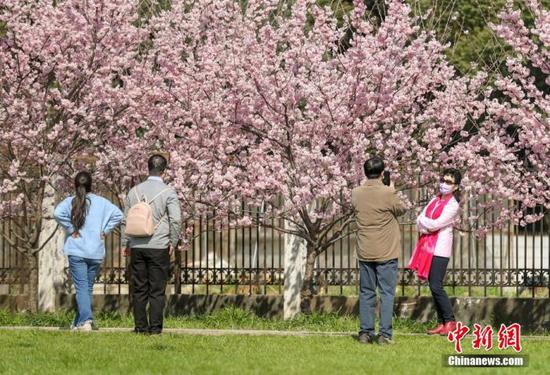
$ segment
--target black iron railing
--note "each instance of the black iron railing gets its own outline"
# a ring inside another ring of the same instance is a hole
[[[173,254],[172,275],[169,287],[171,293],[198,294],[281,294],[284,286],[284,234],[270,228],[255,226],[218,230],[212,220],[203,218],[190,224],[193,228],[195,237],[187,251]],[[455,231],[454,252],[450,261],[445,283],[449,294],[459,296],[495,296],[550,297],[550,233],[549,214],[544,219],[523,228],[510,224],[505,228],[491,231],[485,238],[477,239],[472,232],[461,233]],[[318,257],[315,269],[315,285],[318,293],[333,295],[358,295],[358,275],[353,236],[347,236],[334,244]],[[95,291],[110,294],[128,294],[129,271],[127,258],[122,255],[119,234],[113,234],[106,241],[107,253]],[[405,267],[412,253],[417,237],[413,214],[404,217],[401,225],[402,249],[399,261],[400,269],[398,294],[416,296],[430,293],[427,287],[419,282]],[[6,285],[23,284],[25,279],[24,259],[5,241],[0,241],[0,287],[0,294]],[[9,223],[2,223],[0,229],[4,230]]]

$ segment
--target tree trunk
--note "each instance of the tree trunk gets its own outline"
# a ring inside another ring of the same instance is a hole
[[[38,310],[51,312],[55,311],[56,300],[56,296],[61,293],[66,291],[65,287],[67,280],[64,270],[66,262],[65,257],[62,251],[64,233],[59,227],[53,216],[49,214],[55,212],[56,192],[49,184],[45,189],[44,197],[42,203],[42,209],[46,214],[42,216],[40,227],[40,233],[37,244],[34,248],[42,248],[38,260]]]
[[[315,293],[314,286],[314,271],[316,256],[315,248],[311,244],[307,244],[307,254],[303,282],[301,292],[301,298],[300,309],[303,314],[312,314],[311,305],[311,300]]]
[[[284,319],[291,319],[301,312],[301,293],[303,285],[304,272],[307,253],[306,239],[289,233],[285,233],[284,240],[284,289],[283,298],[284,302],[283,313]],[[290,229],[295,229],[291,223],[285,222],[285,228]]]
[[[38,267],[38,253],[33,255],[31,254],[27,255],[27,260],[29,276],[28,283],[28,310],[33,313],[36,313],[38,310],[38,284],[39,280]]]

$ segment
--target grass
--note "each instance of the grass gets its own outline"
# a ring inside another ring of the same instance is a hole
[[[443,355],[454,353],[453,346],[442,337],[414,336],[396,336],[394,346],[361,345],[352,337],[314,337],[194,336],[183,335],[139,336],[128,333],[87,333],[28,331],[0,331],[0,373],[7,374],[205,374],[345,374],[380,373],[410,374],[469,373],[472,369],[453,369],[443,367]],[[520,371],[524,373],[549,373],[550,367],[547,357],[550,341],[528,337],[523,343],[523,353],[529,355],[529,366]],[[482,354],[471,349],[471,339],[462,341],[465,353]],[[503,374],[516,374],[517,368],[498,369]],[[475,369],[476,373],[485,374],[494,373],[496,369]],[[502,352],[493,348],[489,354],[514,353],[508,350]]]
[[[461,286],[446,286],[444,289],[450,297],[495,297],[518,298],[546,298],[550,297],[550,289],[546,287],[537,287],[533,288],[521,287],[493,287],[473,286],[469,287]],[[254,285],[244,284],[236,286],[234,285],[220,285],[212,284],[207,286],[203,284],[197,284],[193,285],[185,284],[182,287],[182,294],[209,294],[213,295],[222,294],[249,294],[281,295],[282,291],[282,286],[274,285]],[[331,285],[319,287],[319,295],[335,296],[358,297],[358,285],[343,285],[341,286]],[[397,285],[396,289],[396,296],[416,297],[421,296],[426,296],[431,297],[431,293],[429,287],[425,284],[420,285],[406,286]],[[105,294],[111,293],[115,294],[119,293],[117,285],[110,285],[103,288],[97,284],[96,289]],[[124,293],[128,293],[125,288]]]
[[[260,317],[251,312],[234,307],[227,307],[207,315],[189,316],[169,316],[164,319],[164,328],[226,329],[239,329],[296,331],[335,332],[346,332],[351,334],[358,331],[359,321],[358,316],[340,315],[333,313],[316,313],[309,315],[298,315],[295,319],[285,320],[281,318],[268,318]],[[0,327],[7,326],[54,327],[68,328],[74,317],[74,311],[61,311],[53,313],[15,313],[0,309]],[[95,315],[95,320],[98,327],[132,328],[134,323],[132,315],[113,313],[99,313]],[[412,319],[393,318],[393,327],[396,333],[423,333],[436,324],[435,320],[423,323]],[[525,335],[535,335],[550,336],[550,331],[544,330],[526,331],[524,327],[521,332]],[[473,329],[473,322],[469,328]]]
[[[225,308],[209,315],[193,316],[170,316],[165,319],[164,326],[168,328],[198,328],[221,329],[252,329],[275,330],[298,330],[344,332],[354,332],[358,330],[359,322],[357,317],[345,316],[339,316],[335,314],[313,314],[308,316],[302,315],[293,320],[271,319],[259,317],[250,312],[235,308]],[[31,314],[27,313],[12,313],[5,310],[0,310],[0,326],[43,326],[68,327],[74,316],[74,312],[70,311]],[[111,314],[101,313],[94,316],[99,327],[133,327],[133,319],[131,315]],[[393,328],[397,331],[412,333],[421,332],[434,323],[419,323],[413,320],[395,319]]]
[[[226,308],[209,315],[169,317],[165,321],[166,328],[255,329],[348,332],[347,336],[336,337],[214,336],[199,336],[168,334],[160,336],[137,336],[130,333],[77,333],[65,331],[46,331],[28,330],[22,331],[0,330],[0,374],[116,374],[120,373],[143,374],[282,374],[349,374],[370,372],[420,374],[465,372],[472,369],[443,367],[443,354],[454,354],[453,345],[443,337],[430,337],[423,335],[406,335],[412,333],[422,333],[430,325],[408,320],[394,319],[395,345],[388,347],[358,344],[353,336],[358,329],[358,318],[331,314],[315,314],[290,320],[260,318],[249,312],[235,308]],[[0,326],[51,326],[68,327],[74,312],[43,313],[37,314],[13,313],[0,309]],[[528,354],[529,366],[520,370],[525,373],[550,373],[550,363],[546,360],[550,342],[547,338],[523,336],[523,354]],[[100,314],[96,317],[99,327],[133,327],[132,316],[113,314]],[[486,352],[472,350],[470,337],[462,342],[465,353],[481,354]],[[503,351],[493,348],[488,354],[515,354],[512,350]],[[496,369],[475,369],[476,373],[493,373]],[[499,369],[503,374],[519,371],[513,368]],[[494,346],[499,345],[495,333]]]

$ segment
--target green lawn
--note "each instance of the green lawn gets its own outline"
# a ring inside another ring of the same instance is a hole
[[[275,337],[228,336],[189,336],[185,335],[139,336],[129,333],[87,333],[0,330],[0,373],[5,374],[281,374],[339,374],[392,373],[401,374],[470,373],[495,373],[497,369],[453,369],[442,367],[442,354],[453,354],[453,346],[441,337],[395,335],[396,344],[392,346],[361,345],[351,337]],[[523,354],[529,355],[529,367],[522,369],[500,369],[501,373],[548,373],[550,369],[547,354],[550,347],[550,341],[527,336],[523,342],[524,349]],[[469,339],[462,342],[465,348],[471,344]],[[498,349],[492,349],[491,354],[501,353]],[[473,349],[465,349],[466,353],[474,353]]]
[[[170,334],[160,336],[137,336],[129,332],[134,323],[130,315],[100,314],[96,316],[100,331],[87,334],[66,331],[43,331],[31,330],[13,331],[0,329],[0,374],[56,374],[103,374],[108,373],[119,374],[272,374],[332,374],[389,373],[424,374],[457,372],[494,373],[496,369],[447,368],[442,366],[442,355],[454,353],[453,345],[444,338],[410,334],[425,332],[433,323],[424,324],[409,320],[394,319],[395,346],[360,345],[353,336],[358,328],[358,318],[331,314],[315,314],[286,321],[279,319],[266,319],[236,308],[226,308],[210,315],[170,317],[165,318],[165,328],[176,328],[296,330],[337,332],[348,332],[347,336],[278,337],[274,336],[197,336]],[[528,368],[498,369],[504,373],[550,373],[550,362],[546,360],[550,347],[550,338],[524,335],[522,339],[523,353],[529,356]],[[68,327],[74,312],[43,313],[39,314],[10,313],[0,310],[0,326],[41,326]],[[128,327],[128,333],[101,332],[101,327]],[[484,354],[471,348],[471,337],[462,342],[466,353]],[[494,348],[488,354],[515,353],[511,350],[504,352]],[[495,331],[493,338],[495,347],[499,344]]]
[[[358,318],[350,316],[340,316],[336,314],[313,314],[308,316],[302,315],[292,320],[271,319],[259,317],[250,312],[235,308],[225,308],[208,315],[192,316],[170,316],[165,318],[164,327],[169,328],[198,328],[221,329],[256,329],[279,330],[298,330],[344,332],[357,332],[359,324]],[[43,326],[68,327],[74,316],[74,312],[70,311],[51,313],[28,314],[24,313],[11,313],[5,310],[0,310],[0,326]],[[133,327],[133,319],[131,315],[105,314],[100,314],[95,315],[97,326],[102,327]],[[401,332],[423,332],[435,322],[426,324],[410,320],[394,319],[394,330]]]
[[[522,287],[486,287],[474,286],[470,287],[458,286],[446,286],[444,289],[450,297],[493,297],[526,298],[549,298],[549,289],[545,287],[528,288]],[[282,293],[282,286],[274,285],[253,285],[243,284],[238,286],[232,285],[210,285],[197,284],[193,285],[182,285],[182,289],[184,293],[193,294],[209,294],[213,295],[220,294],[244,294],[248,293],[255,294],[278,295]],[[319,295],[357,297],[359,292],[358,285],[352,285],[338,286],[330,285],[328,286],[321,286],[319,290]],[[425,283],[421,285],[407,286],[398,285],[396,288],[396,296],[405,296],[409,297],[426,296],[431,297],[431,292],[429,288]],[[118,293],[115,289],[113,292]]]

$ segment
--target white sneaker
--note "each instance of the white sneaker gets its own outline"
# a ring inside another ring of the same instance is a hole
[[[94,323],[90,320],[87,320],[81,325],[75,328],[76,330],[81,331],[87,331],[85,332],[91,331],[93,330],[92,323]]]

